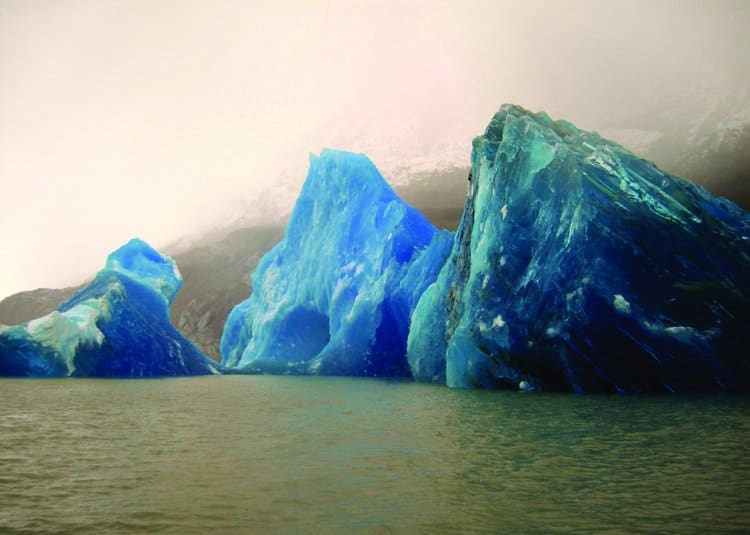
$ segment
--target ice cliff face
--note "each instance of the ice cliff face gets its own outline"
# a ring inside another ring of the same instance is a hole
[[[169,306],[183,282],[174,260],[162,256],[143,241],[134,239],[110,255],[104,268],[87,287],[76,293],[50,314],[17,326],[0,328],[0,375],[45,377],[60,376],[135,377],[189,375],[216,373],[216,366],[169,323]]]
[[[408,376],[410,372],[406,359],[406,342],[411,312],[425,287],[433,282],[450,249],[451,233],[437,231],[421,214],[401,201],[365,155],[326,150],[318,157],[311,157],[309,172],[281,242],[264,256],[252,277],[253,291],[249,298],[235,307],[228,318],[221,341],[222,363],[229,368],[252,372],[370,376]]]
[[[713,197],[696,185],[668,175],[615,144],[563,121],[552,122],[545,114],[532,114],[516,106],[504,106],[495,116],[483,136],[474,139],[470,191],[450,256],[434,284],[427,289],[414,310],[408,341],[408,360],[415,378],[461,387],[498,387],[605,392],[739,391],[750,387],[750,216],[729,201]]]

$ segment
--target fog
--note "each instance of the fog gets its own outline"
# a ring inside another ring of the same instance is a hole
[[[0,4],[0,221],[3,233],[0,255],[0,298],[21,290],[79,283],[101,267],[108,252],[135,235],[159,247],[222,222],[239,209],[252,210],[252,198],[280,181],[289,181],[292,189],[303,180],[309,154],[326,146],[368,152],[376,163],[389,160],[386,170],[401,158],[439,159],[444,147],[458,148],[468,166],[471,137],[480,134],[496,109],[504,102],[514,102],[589,129],[612,128],[636,114],[649,114],[687,101],[690,113],[699,113],[706,96],[732,100],[750,76],[750,2],[668,2],[379,2],[57,1],[6,0]]]

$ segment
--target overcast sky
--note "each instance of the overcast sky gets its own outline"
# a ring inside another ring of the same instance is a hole
[[[158,247],[219,221],[227,206],[252,197],[287,170],[304,176],[308,154],[327,146],[362,149],[362,132],[378,132],[381,154],[383,141],[416,151],[430,144],[465,143],[468,164],[471,136],[479,134],[502,102],[514,102],[593,129],[691,90],[724,93],[750,74],[750,1],[601,2],[377,2],[65,1],[3,0],[0,4],[0,193],[0,298],[19,290],[75,284],[99,270],[109,252],[131,237],[140,236]]]

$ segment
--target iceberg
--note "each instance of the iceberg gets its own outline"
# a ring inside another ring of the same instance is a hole
[[[210,374],[219,372],[218,365],[204,356],[192,343],[181,335],[170,323],[169,306],[182,285],[182,278],[173,260],[160,254],[140,239],[133,239],[110,255],[105,266],[89,285],[69,298],[50,314],[13,327],[0,326],[0,375],[9,376],[54,377],[72,376],[87,377],[144,377]]]
[[[425,290],[413,312],[408,341],[408,362],[415,379],[462,387],[501,388],[587,392],[689,392],[748,391],[750,381],[750,216],[731,202],[714,197],[695,184],[670,175],[597,134],[580,130],[565,121],[553,121],[544,113],[534,114],[514,105],[504,105],[473,144],[469,194],[451,252],[435,283]]]
[[[221,341],[222,364],[229,370],[251,373],[311,374],[359,376],[411,376],[405,353],[411,314],[424,289],[434,281],[452,247],[452,233],[434,228],[423,215],[403,202],[385,181],[372,162],[364,155],[325,149],[320,156],[311,156],[309,172],[286,229],[284,239],[262,258],[252,277],[253,290],[249,298],[235,307],[227,319]]]

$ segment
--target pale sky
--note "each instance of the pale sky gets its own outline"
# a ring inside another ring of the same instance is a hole
[[[229,207],[250,199],[287,173],[302,181],[309,153],[328,147],[368,151],[368,134],[378,139],[376,151],[383,158],[391,143],[394,153],[427,151],[433,145],[465,144],[468,165],[471,136],[480,134],[500,104],[511,101],[593,129],[695,90],[725,92],[750,74],[750,1],[545,2],[404,2],[106,1],[1,0],[0,5],[0,213],[0,297],[36,287],[59,287],[81,282],[103,266],[107,253],[136,235],[159,247],[221,221]]]

